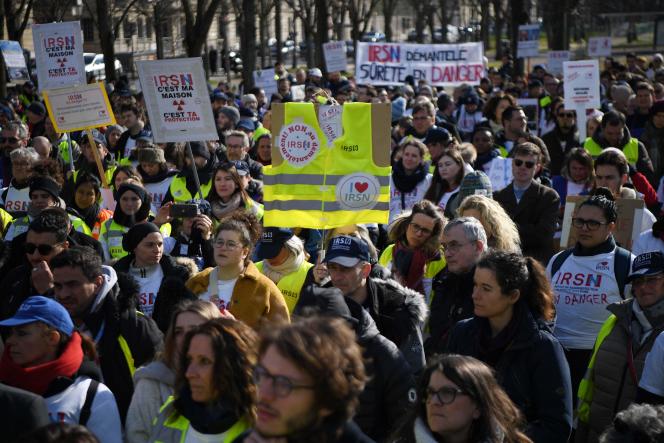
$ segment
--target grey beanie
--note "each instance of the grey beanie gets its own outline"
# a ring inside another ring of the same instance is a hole
[[[240,119],[240,114],[238,110],[234,107],[229,106],[225,106],[219,109],[219,113],[223,113],[232,123],[234,128],[236,126]]]
[[[137,155],[139,163],[147,163],[160,164],[166,162],[164,153],[163,149],[156,147],[145,147],[137,149]]]

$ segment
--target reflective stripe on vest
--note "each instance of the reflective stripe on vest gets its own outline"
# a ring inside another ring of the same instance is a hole
[[[184,177],[176,176],[172,181],[169,189],[175,203],[182,203],[194,199],[194,198],[189,191],[186,186],[186,178]],[[201,188],[204,198],[206,198],[212,186],[212,178],[207,183],[201,184]],[[199,198],[198,193],[197,193],[195,198]]]
[[[623,146],[621,150],[626,157],[629,164],[635,166],[638,160],[639,150],[639,144],[638,139],[631,138],[628,143]],[[602,153],[603,149],[595,140],[590,137],[587,137],[584,143],[584,147],[591,155],[595,159]]]
[[[71,223],[75,230],[86,235],[91,236],[92,232],[88,225],[81,219],[75,216],[71,215],[69,215],[69,216]]]
[[[250,198],[249,199],[245,205],[245,209],[251,213],[260,221],[263,219],[264,213],[264,205],[257,202]]]
[[[501,157],[506,158],[510,157],[509,156],[509,153],[505,147],[500,145],[498,145],[498,146],[500,153]]]
[[[66,165],[67,163],[68,166],[70,157],[69,156],[69,144],[67,140],[62,141],[58,143],[58,149],[60,154]],[[78,149],[78,145],[73,139],[71,143],[72,145],[72,151],[75,151],[77,147]],[[74,161],[78,160],[74,157]]]
[[[118,342],[127,363],[130,372],[133,380],[133,378],[136,370],[135,366],[135,362],[128,344],[125,338],[120,334],[118,337]]]
[[[157,443],[184,443],[190,423],[188,419],[176,411],[173,404],[175,398],[171,395],[160,409],[158,417],[154,420],[152,430],[153,433],[149,441]],[[249,428],[249,423],[244,419],[240,419],[224,433],[224,439],[219,443],[231,443],[241,434]]]
[[[605,322],[600,330],[594,346],[592,356],[585,374],[579,385],[578,392],[578,405],[576,413],[577,419],[585,423],[589,422],[590,411],[594,393],[594,387],[593,372],[598,351],[603,342],[612,331],[617,322],[617,317],[612,314]]]
[[[446,260],[442,251],[440,251],[441,257],[436,260],[428,261],[425,266],[425,271],[423,277],[426,279],[433,279],[446,265]],[[392,244],[387,246],[379,258],[378,263],[387,269],[392,270],[392,264],[395,244]],[[430,305],[433,294],[425,294],[428,302]]]
[[[291,315],[299,299],[301,291],[307,276],[308,272],[313,266],[313,264],[305,261],[296,271],[282,277],[276,285],[280,289],[289,310]],[[263,261],[255,263],[255,265],[262,274],[263,271]]]
[[[343,135],[335,140],[330,148],[317,120],[316,109],[312,103],[286,103],[284,107],[284,128],[298,121],[316,134],[319,146],[311,161],[299,167],[284,161],[280,164],[264,167],[264,184],[265,226],[296,227],[316,229],[375,222],[387,223],[390,197],[389,188],[390,166],[380,167],[373,163],[371,103],[344,103],[342,115]],[[275,134],[275,140],[279,140],[279,134]],[[364,192],[371,188],[371,194]]]

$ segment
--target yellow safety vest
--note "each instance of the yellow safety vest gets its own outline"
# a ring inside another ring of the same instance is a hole
[[[256,216],[256,217],[260,222],[263,218],[264,214],[264,205],[261,204],[257,202],[250,198],[249,198],[247,202],[245,204],[245,209],[249,212]]]
[[[424,279],[430,282],[447,264],[441,249],[441,256],[439,259],[427,262],[426,267],[425,265]],[[392,269],[392,263],[395,244],[391,244],[386,247],[379,259],[379,264],[389,269]],[[428,302],[430,303],[432,295],[430,291],[426,296]]]
[[[501,145],[498,145],[498,146],[500,153],[501,157],[506,158],[510,157],[509,156],[509,153],[505,147]]]
[[[627,144],[622,148],[622,151],[625,155],[629,164],[635,166],[638,160],[639,148],[639,143],[637,138],[631,138]],[[592,137],[587,137],[584,143],[584,147],[591,155],[595,159],[602,153],[603,149]]]
[[[153,433],[150,438],[149,442],[162,443],[183,443],[190,425],[190,421],[185,417],[177,412],[173,404],[175,398],[171,395],[160,409],[158,417],[153,420]],[[246,430],[249,429],[249,423],[243,418],[238,421],[226,431],[223,440],[219,443],[231,443]]]
[[[13,220],[13,218],[8,212],[1,208],[0,209],[0,229],[1,237],[5,237],[4,236],[9,225]]]
[[[68,146],[69,144],[67,140],[65,140],[58,143],[58,148],[60,155],[66,164],[69,165],[70,158],[69,155],[69,148]],[[78,144],[73,140],[71,141],[72,147],[72,151],[73,153],[77,147],[78,149]]]
[[[275,134],[274,144],[282,152],[283,162],[264,168],[264,184],[265,226],[292,227],[319,229],[374,222],[387,223],[390,197],[389,186],[391,167],[377,166],[373,160],[372,131],[372,105],[367,103],[348,103],[343,105],[342,121],[343,135],[339,137],[329,146],[325,135],[318,122],[316,109],[312,103],[288,103],[283,105],[284,123],[279,134]],[[385,145],[376,149],[388,149]]]
[[[108,169],[104,171],[104,174],[108,183],[110,187],[114,184],[112,178],[114,173],[117,168],[116,164],[108,167]],[[80,172],[80,170],[74,170],[72,176],[72,180],[73,184],[75,184],[77,179]]]
[[[199,197],[197,192],[194,198],[189,191],[186,186],[186,178],[182,176],[177,176],[173,178],[169,190],[173,198],[175,203],[183,203]],[[204,198],[206,198],[212,186],[212,177],[207,183],[201,183],[201,190]]]
[[[289,310],[291,315],[299,299],[301,291],[308,273],[308,272],[314,265],[306,261],[304,261],[298,270],[282,277],[276,285],[280,289]],[[255,263],[256,266],[261,273],[263,272],[263,260]]]
[[[105,221],[102,225],[98,240],[105,245],[110,255],[111,259],[119,259],[128,255],[128,252],[123,249],[122,244],[122,240],[123,234],[127,232],[130,228],[120,225],[112,218]],[[170,223],[166,223],[160,226],[160,231],[164,237],[170,236],[171,231],[171,227]]]

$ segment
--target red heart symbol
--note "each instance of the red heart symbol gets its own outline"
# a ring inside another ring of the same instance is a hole
[[[368,183],[364,182],[362,183],[356,182],[354,186],[357,191],[361,193],[368,189]]]

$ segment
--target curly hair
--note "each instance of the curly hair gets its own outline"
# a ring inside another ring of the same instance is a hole
[[[524,257],[520,254],[496,250],[491,250],[480,258],[477,267],[493,271],[496,281],[500,287],[501,293],[506,295],[518,290],[520,294],[519,300],[525,302],[534,317],[549,321],[553,320],[555,313],[555,309],[553,301],[553,291],[544,268],[538,261],[531,257]]]
[[[248,264],[252,255],[252,251],[255,245],[261,239],[262,228],[257,218],[252,214],[242,209],[238,209],[226,217],[222,218],[216,228],[214,234],[215,240],[221,231],[230,231],[238,233],[243,247],[248,248],[249,252],[245,260],[245,264]]]
[[[184,339],[183,348],[176,376],[174,407],[181,415],[183,411],[178,394],[188,382],[185,375],[189,365],[188,351],[193,337],[200,335],[207,336],[210,340],[214,355],[213,372],[213,388],[216,399],[223,397],[232,404],[238,417],[245,417],[254,423],[256,414],[255,410],[257,390],[253,380],[253,369],[257,362],[256,350],[258,346],[258,338],[256,333],[244,323],[235,319],[223,318],[218,318],[207,321],[188,332]]]
[[[308,374],[315,383],[314,392],[317,409],[326,409],[332,412],[312,425],[313,429],[299,430],[308,437],[300,441],[315,441],[322,443],[336,442],[337,434],[345,423],[352,418],[359,403],[359,397],[363,390],[367,380],[361,349],[357,343],[355,334],[346,321],[340,318],[318,317],[300,318],[293,324],[267,328],[262,331],[259,356],[264,356],[272,346],[282,356]],[[299,441],[297,436],[290,436],[295,441]]]
[[[499,443],[526,443],[532,441],[520,430],[525,426],[525,421],[521,413],[498,383],[491,368],[479,360],[473,357],[453,354],[448,354],[435,357],[426,368],[421,375],[417,390],[417,404],[405,418],[390,441],[401,443],[415,442],[413,427],[415,420],[419,418],[426,423],[427,415],[428,390],[431,377],[435,372],[439,372],[456,385],[462,391],[470,397],[480,412],[480,417],[474,421],[468,437],[466,441],[474,443],[484,442]]]
[[[465,211],[474,210],[478,212],[480,217],[480,222],[484,227],[490,247],[500,250],[517,253],[521,252],[521,244],[519,232],[515,223],[498,202],[485,196],[479,195],[472,195],[465,198],[457,210],[458,216],[464,216]]]
[[[446,220],[441,211],[434,204],[427,200],[422,200],[414,205],[411,211],[407,211],[403,213],[393,221],[389,228],[388,239],[394,243],[401,241],[407,244],[406,239],[406,232],[413,218],[417,214],[422,214],[434,219],[434,227],[431,234],[422,247],[428,254],[433,254],[440,249],[440,236],[443,230]]]
[[[620,412],[616,415],[611,426],[605,430],[599,438],[599,443],[626,443],[649,442],[661,442],[664,438],[664,405],[632,404],[627,409]]]

